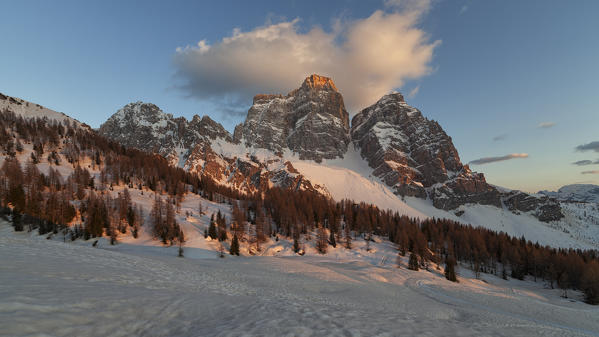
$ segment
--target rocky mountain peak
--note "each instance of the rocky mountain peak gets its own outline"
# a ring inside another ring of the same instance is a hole
[[[208,116],[200,117],[196,115],[189,121],[183,117],[174,118],[172,114],[165,113],[155,104],[137,101],[126,105],[120,109],[100,126],[99,132],[106,137],[114,140],[126,146],[160,154],[169,159],[173,164],[183,165],[190,152],[196,145],[208,142],[217,138],[221,138],[227,141],[232,141],[232,136],[226,131],[222,125],[214,121]]]
[[[374,104],[358,113],[352,120],[352,140],[360,149],[362,155],[374,170],[374,174],[380,178],[398,194],[432,198],[437,208],[452,209],[463,203],[474,202],[500,206],[500,194],[491,186],[487,184],[482,174],[473,173],[462,164],[450,137],[446,134],[439,124],[424,117],[419,110],[408,105],[400,93],[392,93],[384,96]]]
[[[258,148],[265,148],[279,154],[286,149],[298,154],[300,158],[318,161],[340,157],[345,154],[349,140],[349,116],[345,108],[343,99],[331,79],[323,76],[313,75],[307,77],[299,88],[289,92],[286,96],[267,94],[256,95],[243,125],[235,128],[235,139],[244,141],[246,145]]]
[[[301,89],[308,90],[319,90],[338,91],[332,79],[328,77],[323,76],[315,74],[312,74],[305,79],[301,86]]]

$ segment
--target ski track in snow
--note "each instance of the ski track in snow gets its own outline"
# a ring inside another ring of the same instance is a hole
[[[327,256],[281,257],[230,257],[218,259],[212,254],[199,255],[197,259],[175,257],[169,249],[121,244],[109,249],[91,248],[91,242],[64,243],[25,233],[13,233],[8,225],[0,224],[0,336],[396,336],[400,335],[499,336],[599,336],[599,308],[560,298],[557,290],[542,289],[541,283],[503,280],[483,274],[488,283],[469,278],[465,269],[459,284],[449,283],[437,270],[416,272],[396,268],[392,262],[383,267],[364,260],[336,260]]]

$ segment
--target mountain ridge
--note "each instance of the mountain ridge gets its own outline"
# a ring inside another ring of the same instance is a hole
[[[374,170],[362,156],[359,148],[351,144],[343,158],[323,159],[321,163],[311,160],[300,159],[298,154],[286,149],[280,154],[261,148],[247,147],[243,144],[217,137],[217,133],[210,136],[202,130],[201,138],[210,140],[200,144],[195,144],[190,157],[179,156],[175,164],[212,187],[242,197],[255,198],[261,193],[266,193],[273,187],[280,187],[285,190],[316,192],[334,200],[351,200],[355,203],[370,205],[413,218],[434,218],[445,219],[508,233],[516,237],[525,237],[534,241],[555,246],[596,247],[598,243],[595,224],[599,223],[597,204],[558,202],[546,196],[534,195],[492,186],[501,192],[501,207],[476,203],[463,204],[454,209],[445,210],[434,206],[433,199],[405,196],[395,193],[389,185],[373,174]],[[59,168],[64,176],[71,174],[78,149],[66,143],[48,156],[48,161],[62,162]],[[197,116],[190,121],[161,112],[161,118],[165,116],[170,121],[161,125],[199,124],[203,120],[207,125],[218,124],[210,119]],[[33,113],[35,109],[15,115],[17,117],[51,119],[57,116],[64,119],[63,114],[48,110],[48,115]],[[108,140],[100,135],[98,130],[84,127],[81,131],[105,145]],[[20,101],[21,105],[10,104],[2,111],[11,114],[13,110],[23,106],[38,106],[32,102]],[[26,151],[20,154],[23,162],[27,157],[32,145],[25,144]],[[57,124],[40,121],[44,125],[53,125],[54,130],[61,130]],[[551,216],[558,212],[563,215],[558,221]],[[75,126],[69,119],[63,126],[71,125],[70,130]],[[94,161],[102,163],[103,159],[94,155]],[[6,144],[5,151],[10,151],[10,144]],[[119,151],[131,151],[125,146]],[[174,186],[167,186],[171,192]],[[433,187],[443,187],[442,183]]]
[[[328,160],[343,159],[350,147],[355,148],[372,170],[372,177],[381,181],[400,197],[412,196],[432,200],[434,207],[448,211],[466,204],[491,205],[498,208],[506,207],[514,212],[531,212],[544,221],[560,220],[563,216],[558,203],[549,197],[502,191],[487,183],[484,174],[471,171],[468,165],[462,163],[450,137],[437,122],[428,119],[417,109],[407,104],[400,93],[392,93],[384,96],[374,104],[357,113],[350,122],[343,100],[332,79],[314,74],[307,77],[300,86],[284,96],[280,94],[259,94],[255,96],[244,123],[237,125],[233,136],[219,124],[208,117],[194,116],[191,121],[165,113],[151,103],[130,103],[113,115],[99,129],[100,134],[126,145],[163,155],[174,164],[191,171],[210,176],[219,183],[237,188],[246,193],[255,193],[271,186],[314,189],[330,195],[323,184],[315,186],[292,166],[291,158],[319,163]],[[260,160],[255,157],[254,152],[267,153]]]

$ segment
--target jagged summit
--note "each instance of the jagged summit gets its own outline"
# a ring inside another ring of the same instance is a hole
[[[349,116],[345,108],[342,95],[338,91],[331,79],[323,76],[312,75],[307,77],[299,88],[291,91],[286,96],[261,94],[254,97],[253,106],[249,109],[246,121],[235,129],[234,139],[242,141],[248,146],[267,149],[280,154],[287,149],[298,154],[300,158],[318,161],[341,157],[345,154],[349,141]]]
[[[406,103],[403,95],[399,92],[392,92],[394,93],[390,93],[383,96],[379,101],[383,101],[392,100],[401,103]]]
[[[533,212],[544,221],[558,220],[563,216],[555,202],[546,198],[538,198],[525,194],[503,194],[494,187],[487,183],[483,174],[470,171],[469,167],[461,162],[457,150],[454,146],[451,137],[447,135],[438,122],[425,118],[419,110],[408,105],[400,93],[393,93],[384,96],[374,104],[358,113],[352,120],[351,134],[353,143],[358,147],[362,156],[373,169],[373,174],[381,179],[398,195],[431,198],[435,207],[447,210],[455,209],[465,204],[474,203],[501,207],[503,202],[511,210],[515,211]]]
[[[160,154],[169,159],[173,164],[182,165],[194,147],[201,143],[205,143],[218,138],[232,141],[232,137],[221,124],[217,123],[207,116],[200,117],[196,115],[189,121],[183,117],[174,118],[172,114],[164,112],[155,104],[138,101],[126,105],[115,113],[104,123],[100,126],[99,133],[124,145]]]
[[[312,74],[305,79],[301,87],[305,89],[309,88],[310,89],[325,90],[338,91],[332,79],[328,77],[323,76],[316,74]]]

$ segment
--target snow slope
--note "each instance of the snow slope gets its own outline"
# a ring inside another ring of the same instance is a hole
[[[335,200],[348,199],[375,204],[382,209],[391,209],[406,215],[423,219],[430,217],[445,218],[506,233],[516,237],[525,236],[526,239],[555,247],[594,249],[599,249],[599,222],[589,222],[582,214],[588,217],[593,216],[599,217],[599,209],[594,208],[578,211],[574,210],[572,206],[565,205],[566,218],[548,223],[540,221],[531,214],[523,213],[515,214],[505,208],[475,204],[464,205],[451,212],[436,208],[432,205],[432,201],[413,197],[407,197],[403,200],[392,192],[385,184],[371,174],[372,170],[365,161],[361,160],[360,154],[351,147],[343,159],[325,160],[320,164],[310,161],[305,161],[292,157],[287,158],[298,171],[306,176],[310,181],[325,186]],[[464,211],[460,217],[455,214],[460,211]]]
[[[484,273],[481,280],[473,279],[467,271],[460,269],[460,283],[456,284],[446,281],[439,270],[413,272],[403,268],[396,268],[393,261],[375,264],[367,260],[337,259],[330,257],[229,257],[217,260],[213,254],[198,254],[196,258],[176,258],[174,251],[124,244],[93,249],[90,242],[64,243],[25,233],[14,233],[8,225],[1,223],[0,232],[0,336],[240,336],[484,336],[599,336],[599,307],[580,303],[580,294],[570,293],[574,300],[559,298],[559,290],[543,289],[542,284],[529,281],[506,281]],[[373,245],[381,253],[387,251],[383,243]]]
[[[78,121],[66,115],[66,114],[52,110],[37,104],[13,97],[7,96],[7,99],[0,99],[0,111],[10,110],[10,111],[25,118],[45,118],[62,122],[67,120],[80,126],[83,124]]]
[[[344,199],[352,199],[358,202],[364,202],[374,204],[383,209],[390,209],[412,217],[423,219],[430,217],[426,214],[409,206],[404,202],[387,187],[375,177],[371,175],[372,170],[365,161],[360,158],[360,154],[351,146],[343,159],[325,160],[320,165],[312,161],[300,160],[295,158],[291,158],[291,162],[294,167],[314,184],[325,186],[333,198],[338,201]]]

